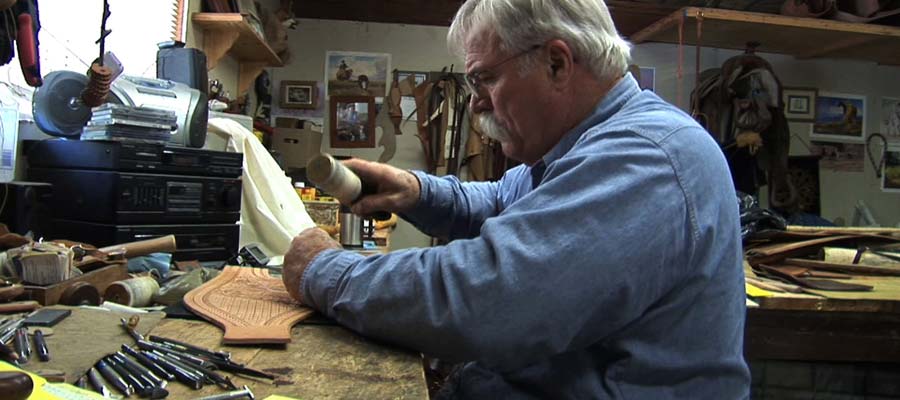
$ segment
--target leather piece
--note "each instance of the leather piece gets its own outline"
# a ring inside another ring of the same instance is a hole
[[[776,268],[780,271],[796,277],[811,277],[816,278],[839,279],[852,279],[852,276],[847,274],[837,272],[821,271],[800,266],[790,265],[781,265],[776,267],[772,265],[772,268]]]
[[[771,277],[775,278],[807,288],[819,290],[834,291],[870,291],[874,289],[874,286],[839,282],[825,279],[811,278],[805,278],[797,277],[781,271],[776,267],[760,264],[757,267]]]
[[[293,300],[287,292],[281,279],[269,276],[268,270],[261,268],[231,267],[226,268],[215,278],[188,293],[184,298],[185,307],[225,330],[223,343],[236,344],[287,343],[291,341],[291,327],[296,323],[312,315],[314,311]]]

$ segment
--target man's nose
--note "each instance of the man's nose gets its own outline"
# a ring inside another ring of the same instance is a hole
[[[470,99],[470,108],[472,113],[477,114],[481,112],[489,111],[492,109],[490,100],[489,96],[481,96],[476,93],[473,93]]]

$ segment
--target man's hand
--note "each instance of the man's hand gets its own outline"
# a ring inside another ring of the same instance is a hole
[[[364,181],[374,184],[377,188],[377,193],[363,196],[351,206],[352,212],[359,215],[370,215],[378,211],[384,211],[399,213],[410,209],[415,206],[419,199],[420,191],[420,181],[411,172],[393,167],[386,164],[370,162],[357,159],[344,160],[344,165],[353,171]]]
[[[309,228],[302,232],[293,239],[289,249],[284,258],[282,276],[284,284],[289,294],[295,299],[302,302],[300,294],[301,290],[300,286],[304,271],[312,260],[321,252],[328,249],[341,249],[340,244],[335,241],[324,231],[318,228]]]

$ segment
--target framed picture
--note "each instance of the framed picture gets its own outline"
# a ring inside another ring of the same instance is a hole
[[[881,102],[881,133],[885,136],[888,141],[900,141],[900,98],[882,97]]]
[[[900,147],[896,147],[887,149],[884,154],[884,168],[882,176],[882,190],[886,192],[891,192],[900,193]]]
[[[279,106],[284,109],[315,109],[317,106],[317,101],[318,93],[316,81],[302,81],[282,80],[280,86],[280,91]]]
[[[862,143],[865,137],[866,97],[857,95],[820,92],[816,98],[815,117],[810,136],[811,140]]]
[[[387,53],[375,53],[336,51],[326,51],[326,57],[325,74],[326,90],[328,96],[365,96],[382,97],[386,96],[386,89],[389,78],[388,74],[390,70],[391,55]]]
[[[784,114],[788,121],[805,122],[811,122],[815,120],[816,102],[818,91],[814,88],[806,88],[784,87],[782,90],[782,97],[784,105]]]
[[[375,148],[375,119],[377,112],[374,97],[370,96],[330,96],[330,135],[332,148]]]

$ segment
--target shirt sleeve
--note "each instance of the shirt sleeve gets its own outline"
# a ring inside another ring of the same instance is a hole
[[[419,171],[414,171],[421,185],[419,201],[415,209],[400,215],[422,232],[432,236],[450,240],[477,236],[484,221],[500,212],[502,208],[498,191],[499,184],[495,182],[460,182],[456,176],[435,177]]]
[[[682,279],[690,264],[691,220],[676,174],[665,152],[654,143],[631,134],[610,134],[589,152],[574,151],[549,165],[541,185],[492,218],[480,214],[450,226],[483,221],[479,236],[453,241],[446,246],[400,251],[365,258],[347,251],[331,250],[322,253],[308,266],[302,285],[304,301],[330,317],[360,333],[391,341],[449,361],[479,361],[500,371],[517,369],[566,350],[587,347],[633,323]],[[457,219],[481,207],[452,210],[466,201],[434,199],[439,215]],[[452,178],[422,185],[459,185]],[[473,192],[454,189],[452,196],[469,195]],[[496,198],[495,188],[478,195]],[[444,190],[424,195],[444,197]],[[486,200],[472,201],[484,207]],[[417,220],[427,225],[428,218]]]

